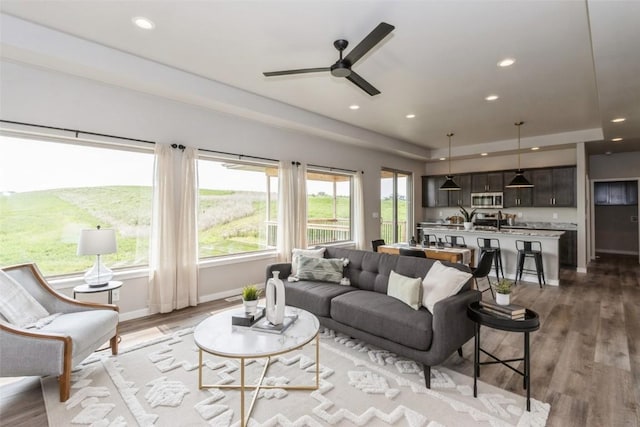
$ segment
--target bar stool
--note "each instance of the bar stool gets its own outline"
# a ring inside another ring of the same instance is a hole
[[[372,248],[374,252],[378,252],[378,247],[384,245],[385,245],[385,243],[384,239],[375,239],[377,240],[372,240]]]
[[[499,272],[504,277],[500,245],[499,239],[493,238],[477,238],[477,243],[480,250],[480,257],[485,251],[490,250],[495,252],[495,255],[493,259],[493,263],[496,274],[496,277],[499,282]]]
[[[424,234],[422,244],[423,247],[427,246],[436,245],[437,241],[437,238],[435,234]]]
[[[426,254],[423,250],[415,249],[404,248],[400,248],[399,251],[399,255],[403,256],[407,256],[421,258],[425,258],[426,260]]]
[[[449,235],[445,235],[445,239],[447,243],[448,243],[453,247],[466,247],[466,245],[465,240],[463,236]]]
[[[546,281],[544,276],[543,261],[541,246],[541,241],[530,241],[516,240],[516,247],[518,255],[517,260],[516,285],[519,277],[522,282],[522,272],[535,272],[537,275],[540,288],[542,288],[543,282],[546,286]],[[524,268],[525,259],[529,257],[534,258],[536,269],[534,270]]]
[[[480,260],[476,268],[471,268],[473,277],[476,285],[476,289],[480,291],[478,280],[479,279],[485,278],[488,283],[488,288],[481,291],[482,292],[490,291],[493,298],[495,297],[491,281],[489,278],[489,275],[494,258],[497,254],[496,250],[490,249],[485,249],[480,256]]]

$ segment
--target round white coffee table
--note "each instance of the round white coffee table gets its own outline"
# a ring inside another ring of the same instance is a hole
[[[298,308],[287,306],[285,310],[285,316],[298,315],[297,320],[281,333],[266,332],[246,327],[232,325],[232,316],[244,313],[244,308],[233,309],[214,314],[198,324],[194,332],[194,341],[199,349],[198,384],[199,388],[227,388],[240,389],[240,426],[244,427],[250,416],[257,398],[259,389],[276,388],[290,390],[315,390],[319,388],[319,321],[316,316],[304,310]],[[261,385],[269,366],[271,357],[301,348],[316,338],[316,344],[315,385],[301,385],[283,386]],[[203,351],[213,355],[230,358],[240,359],[240,384],[202,384]],[[245,359],[255,359],[257,358],[268,358],[257,384],[245,385]],[[247,389],[256,389],[245,419],[245,393]]]

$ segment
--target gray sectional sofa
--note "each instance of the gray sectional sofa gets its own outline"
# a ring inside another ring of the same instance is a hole
[[[391,270],[404,276],[424,278],[434,261],[427,259],[332,247],[326,247],[324,258],[348,258],[350,262],[345,269],[344,276],[350,279],[350,286],[325,282],[307,281],[287,282],[286,278],[291,274],[291,263],[280,263],[268,265],[266,274],[267,280],[272,276],[272,271],[279,271],[286,287],[286,304],[304,309],[316,315],[322,325],[421,363],[424,369],[426,386],[430,389],[430,367],[441,363],[457,350],[461,353],[461,346],[474,336],[474,324],[467,318],[466,308],[469,303],[480,300],[481,293],[472,289],[470,279],[460,292],[435,304],[433,316],[424,306],[416,311],[402,301],[387,295],[387,286]],[[443,263],[461,270],[469,271],[465,265]]]

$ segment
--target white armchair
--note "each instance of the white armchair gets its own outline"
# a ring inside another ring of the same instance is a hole
[[[60,294],[49,285],[34,263],[3,268],[2,270],[14,279],[50,313],[62,313],[48,324],[39,329],[27,329],[11,323],[0,314],[0,376],[5,377],[10,376],[57,375],[60,388],[60,401],[65,402],[70,396],[71,369],[110,339],[111,353],[116,355],[118,351],[117,331],[118,327],[118,307],[114,305],[80,302]]]

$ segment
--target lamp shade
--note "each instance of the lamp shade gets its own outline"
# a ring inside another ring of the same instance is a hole
[[[456,184],[453,180],[453,176],[451,175],[447,175],[445,181],[440,188],[440,190],[450,191],[454,190],[461,190],[461,187]]]
[[[509,184],[509,185],[505,186],[505,188],[531,188],[535,186],[529,182],[524,175],[523,176],[524,171],[520,169],[518,169],[515,176]]]
[[[99,255],[113,253],[117,251],[116,237],[114,229],[101,229],[99,226],[95,229],[85,229],[81,230],[77,251],[77,255]]]

